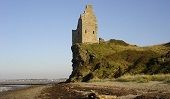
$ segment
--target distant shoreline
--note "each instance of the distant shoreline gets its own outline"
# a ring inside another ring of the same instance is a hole
[[[38,84],[0,84],[0,86],[1,88],[1,85],[3,86],[4,85],[47,85],[49,84],[45,84],[37,83]],[[52,83],[48,83],[50,84]]]

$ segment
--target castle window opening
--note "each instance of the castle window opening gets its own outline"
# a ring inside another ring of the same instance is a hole
[[[87,30],[85,30],[85,33],[87,33]]]
[[[94,35],[94,30],[93,33]]]

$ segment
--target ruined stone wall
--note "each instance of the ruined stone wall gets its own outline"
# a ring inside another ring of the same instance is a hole
[[[79,18],[77,28],[76,30],[72,30],[72,44],[78,43],[82,43],[82,20],[83,19]]]
[[[76,39],[78,37],[77,32],[77,30],[72,30],[72,44],[76,43],[77,42],[79,41]]]
[[[81,14],[78,22],[77,29],[72,31],[72,44],[79,43],[97,43],[99,42],[97,36],[97,23],[96,18],[94,14],[93,9],[91,5],[87,5],[85,10],[83,14]]]
[[[86,6],[86,8],[83,14],[82,15],[82,43],[97,43],[98,42],[97,35],[97,23],[96,18],[94,14],[93,9],[91,5],[87,5],[89,6]]]

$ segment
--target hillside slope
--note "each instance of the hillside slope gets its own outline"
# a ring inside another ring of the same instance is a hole
[[[112,39],[108,41],[100,43],[101,44],[76,44],[72,46],[73,57],[72,62],[73,71],[68,80],[70,82],[85,82],[93,79],[111,79],[119,77],[125,74],[149,74],[166,73],[170,73],[170,43],[165,44],[146,47],[139,47],[135,45],[131,45],[121,40],[116,40]]]

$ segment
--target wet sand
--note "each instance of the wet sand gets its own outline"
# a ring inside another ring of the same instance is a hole
[[[8,91],[0,93],[0,99],[42,99],[38,97],[41,93],[42,90],[47,88],[49,86],[32,86],[30,87],[25,88],[14,90]]]

